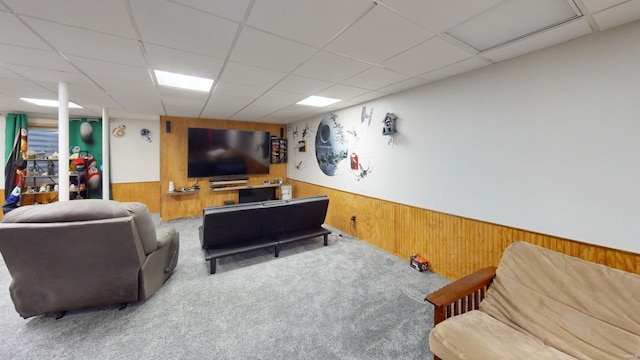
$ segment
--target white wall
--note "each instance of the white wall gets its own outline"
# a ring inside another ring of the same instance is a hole
[[[368,110],[374,109],[371,126],[361,123],[361,106],[336,112],[345,130],[356,131],[359,139],[348,133],[350,151],[355,150],[371,171],[367,176],[358,180],[356,171],[349,170],[349,160],[342,161],[335,176],[331,177],[321,172],[313,154],[315,135],[321,116],[288,126],[288,137],[296,142],[292,130],[297,128],[299,133],[307,124],[315,132],[308,137],[309,152],[301,154],[292,149],[287,171],[290,178],[437,211],[629,251],[640,253],[640,110],[640,21],[625,26],[579,39],[466,74],[364,104]],[[398,115],[398,133],[389,144],[389,137],[381,134],[383,117],[388,111]]]
[[[110,122],[110,128],[111,182],[116,183],[151,182],[160,180],[160,120],[122,120],[112,119]],[[113,130],[123,124],[126,129],[125,135],[121,137],[117,137],[113,135]],[[151,131],[151,143],[142,138],[140,131],[145,128]]]

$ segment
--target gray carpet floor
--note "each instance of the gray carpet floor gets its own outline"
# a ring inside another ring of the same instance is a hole
[[[57,321],[53,313],[24,320],[16,313],[8,291],[11,279],[3,260],[0,266],[0,359],[345,359],[427,359],[432,357],[428,347],[428,333],[432,325],[432,307],[422,299],[429,293],[447,284],[448,280],[429,272],[421,273],[411,268],[407,259],[401,259],[336,230],[329,236],[329,246],[324,247],[321,237],[283,246],[279,259],[266,249],[218,260],[217,274],[210,275],[198,240],[197,229],[201,222],[200,217],[163,223],[159,226],[172,226],[180,231],[181,251],[175,273],[151,298],[119,310],[117,306],[71,311]]]

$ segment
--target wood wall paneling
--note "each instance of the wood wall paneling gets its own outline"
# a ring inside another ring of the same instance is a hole
[[[280,130],[284,125],[264,123],[181,117],[161,116],[160,185],[159,197],[161,205],[160,214],[162,220],[199,216],[202,214],[202,209],[206,207],[223,205],[226,200],[238,201],[238,191],[234,190],[213,192],[209,190],[208,179],[187,179],[187,134],[188,128],[209,128],[268,131],[275,136],[279,136]],[[249,185],[261,185],[265,180],[272,181],[278,178],[286,179],[286,164],[271,164],[269,175],[250,176]],[[200,184],[200,191],[194,194],[176,196],[167,194],[169,181],[174,182],[176,188],[185,187],[189,188],[196,183]],[[171,133],[166,132],[166,121],[171,121]]]
[[[330,200],[326,223],[342,231],[358,238],[408,261],[411,254],[418,253],[429,260],[430,270],[452,280],[457,279],[486,266],[497,266],[506,247],[516,241],[521,240],[586,260],[634,273],[640,274],[640,254],[636,254],[575,241],[460,217],[382,200],[289,179],[288,182],[292,184],[294,197],[299,197],[324,194],[328,195]],[[353,222],[349,220],[355,213],[357,221]]]
[[[122,183],[116,183],[111,185],[112,196],[113,200],[124,202],[141,202],[147,205],[150,212],[155,213],[160,212],[161,205],[160,202],[160,182],[155,181],[155,182]]]

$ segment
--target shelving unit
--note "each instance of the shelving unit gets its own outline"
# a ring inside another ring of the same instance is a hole
[[[59,184],[58,172],[56,166],[59,159],[26,159],[27,164],[26,171],[26,175],[22,175],[20,198],[21,205],[23,197],[28,196],[32,196],[58,194],[58,191],[53,190],[55,186]],[[78,195],[83,193],[84,191],[86,196],[88,191],[86,187],[83,189],[78,189],[70,190],[70,193],[74,193]],[[84,174],[72,173],[71,172],[70,177],[77,177],[77,184],[81,183],[80,179]],[[49,191],[40,191],[41,187],[49,185]],[[46,163],[46,175],[42,175],[45,173],[44,169],[39,165],[42,163]],[[57,201],[57,196],[52,199],[47,199],[47,201]],[[42,179],[47,179],[50,181],[42,181]],[[34,203],[38,203],[37,202],[34,198]]]
[[[171,191],[167,192],[167,195],[172,196],[178,196],[194,194],[199,192],[199,190],[188,190],[186,191]]]
[[[287,163],[287,139],[277,137],[273,136],[271,139],[271,154],[270,161],[272,164],[279,163]]]

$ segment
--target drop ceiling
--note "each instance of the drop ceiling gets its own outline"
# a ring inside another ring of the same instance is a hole
[[[70,116],[100,117],[105,107],[112,118],[155,119],[162,115],[267,122],[284,124],[354,105],[483,67],[579,37],[640,19],[640,0],[546,0],[570,3],[578,14],[576,18],[504,45],[480,51],[452,36],[482,14],[509,2],[531,3],[538,0],[348,0],[64,0],[50,1],[28,0],[0,0],[0,114],[14,112],[56,118],[58,109],[40,107],[24,102],[20,98],[58,99],[58,83],[66,82],[70,99],[84,109],[70,109]],[[153,69],[215,79],[211,92],[194,92],[158,86],[153,76]],[[312,94],[344,100],[328,107],[318,108],[295,104]]]

